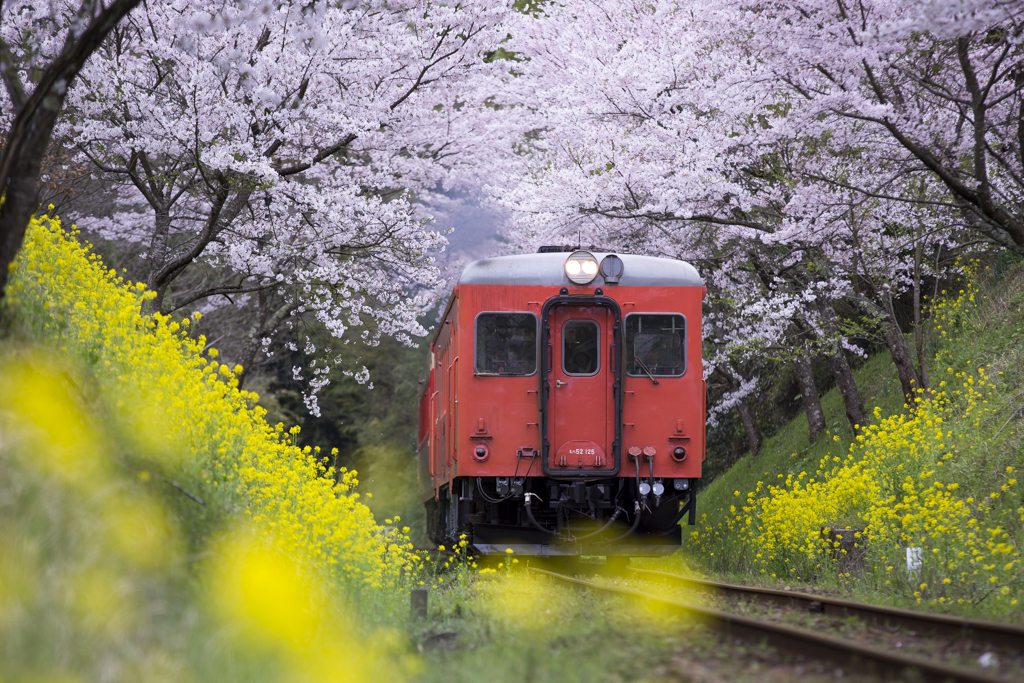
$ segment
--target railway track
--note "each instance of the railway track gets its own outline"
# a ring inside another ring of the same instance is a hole
[[[954,637],[961,636],[991,645],[1024,650],[1024,628],[1010,625],[875,605],[793,591],[759,588],[697,579],[659,571],[629,568],[631,572],[639,578],[670,583],[714,593],[806,609],[804,610],[838,617],[853,616],[884,626],[897,627],[937,636]]]
[[[931,660],[782,624],[730,613],[628,588],[601,584],[533,567],[531,571],[567,584],[578,586],[594,591],[654,602],[730,636],[754,642],[765,642],[779,649],[816,659],[824,659],[885,678],[900,678],[913,670],[916,680],[938,683],[953,681],[957,683],[1005,683],[1008,679],[984,671]],[[874,606],[794,592],[752,588],[699,580],[650,570],[631,569],[639,577],[675,582],[695,588],[798,606],[832,615],[851,615],[881,623],[922,630],[938,635],[958,634],[975,639],[992,640],[1019,649],[1024,643],[1024,628]]]

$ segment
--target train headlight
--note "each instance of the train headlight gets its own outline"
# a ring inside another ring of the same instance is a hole
[[[588,252],[584,251],[578,251],[571,254],[565,263],[564,268],[567,276],[573,284],[585,285],[594,280],[598,272],[599,267],[596,258]]]

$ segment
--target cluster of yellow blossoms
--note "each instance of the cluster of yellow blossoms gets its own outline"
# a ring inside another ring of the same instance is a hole
[[[1021,548],[1017,545],[1024,518],[1012,454],[996,465],[997,472],[975,472],[985,443],[978,435],[979,424],[992,410],[988,400],[996,387],[987,365],[965,373],[946,368],[947,377],[929,392],[919,390],[911,410],[884,418],[879,407],[874,410],[875,425],[863,426],[843,457],[826,454],[815,473],[779,474],[777,482],[760,482],[719,525],[705,522],[692,534],[695,548],[736,558],[747,568],[776,577],[813,577],[836,573],[848,579],[851,570],[878,589],[934,604],[974,605],[984,601],[995,611],[1009,611],[1020,601]],[[971,288],[934,310],[938,328],[956,328],[965,305],[975,300]]]
[[[20,323],[71,357],[82,359],[91,366],[103,396],[117,398],[106,408],[117,415],[117,423],[139,450],[201,484],[224,508],[243,514],[258,534],[320,576],[327,584],[367,595],[403,584],[420,563],[404,533],[377,525],[369,509],[358,500],[356,472],[326,468],[317,450],[294,445],[295,429],[268,426],[254,393],[239,390],[237,376],[243,369],[218,363],[216,349],[208,348],[204,337],[191,331],[200,316],[178,322],[160,314],[146,315],[141,312],[152,295],[143,285],[126,282],[61,227],[58,219],[45,216],[32,220],[9,288],[9,304]]]

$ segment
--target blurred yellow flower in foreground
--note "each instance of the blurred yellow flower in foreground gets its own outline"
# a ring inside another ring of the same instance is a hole
[[[292,648],[302,649],[310,645],[317,631],[317,607],[296,563],[279,550],[250,538],[237,537],[228,540],[217,551],[219,558],[214,569],[213,596],[222,615],[230,622],[240,625],[248,636],[262,643],[276,643]]]
[[[28,439],[34,456],[31,464],[48,474],[84,483],[101,475],[102,464],[98,454],[98,442],[94,431],[89,425],[72,393],[73,381],[67,373],[62,372],[46,359],[38,355],[20,354],[18,358],[9,360],[0,366],[0,411],[6,419],[2,423],[8,436]]]
[[[211,568],[210,591],[218,615],[253,648],[260,651],[275,650],[289,662],[292,672],[304,680],[321,682],[374,683],[384,680],[402,683],[416,670],[417,661],[402,650],[400,639],[390,632],[358,629],[336,593],[329,591],[316,575],[281,548],[244,531],[238,531],[224,539],[216,548]]]

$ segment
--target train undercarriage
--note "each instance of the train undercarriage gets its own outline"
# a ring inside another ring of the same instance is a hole
[[[502,554],[511,549],[517,556],[664,556],[677,551],[681,542],[681,522],[685,516],[689,524],[695,524],[697,480],[685,479],[610,478],[587,480],[569,480],[544,477],[461,477],[440,488],[438,498],[427,503],[427,532],[435,543],[452,547],[464,536],[471,554],[484,556]]]

